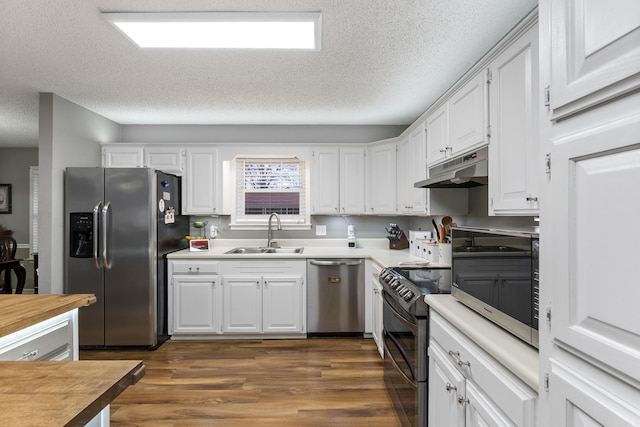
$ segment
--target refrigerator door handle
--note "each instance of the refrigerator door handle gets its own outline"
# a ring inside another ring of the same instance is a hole
[[[102,204],[102,201],[100,201],[93,207],[93,257],[95,266],[98,270],[102,269],[99,256],[99,224],[100,208]]]
[[[104,206],[102,210],[102,216],[103,222],[102,230],[103,234],[102,236],[103,254],[102,252],[103,265],[105,269],[111,269],[112,265],[108,262],[108,246],[109,224],[110,220],[109,215],[110,203],[112,202],[107,202]]]

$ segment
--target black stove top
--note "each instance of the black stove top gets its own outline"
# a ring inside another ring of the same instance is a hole
[[[388,295],[407,312],[415,316],[424,316],[428,315],[428,308],[424,300],[424,296],[431,294],[450,293],[451,289],[451,270],[447,268],[411,267],[390,267],[382,270],[380,274],[380,281],[383,287],[384,292]]]

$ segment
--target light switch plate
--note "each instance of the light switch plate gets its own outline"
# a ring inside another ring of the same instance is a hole
[[[316,225],[316,236],[326,236],[326,225]]]

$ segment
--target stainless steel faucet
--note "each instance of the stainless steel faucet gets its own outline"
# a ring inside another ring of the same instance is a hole
[[[277,221],[277,229],[280,230],[282,229],[279,215],[275,212],[274,212],[270,214],[268,221],[268,228],[267,243],[267,247],[271,247],[272,243],[272,230],[271,226],[272,222],[272,217],[273,219],[274,215]]]

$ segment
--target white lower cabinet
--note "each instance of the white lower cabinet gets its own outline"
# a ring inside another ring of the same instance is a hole
[[[220,290],[219,277],[212,275],[202,275],[192,276],[174,275],[173,279],[173,303],[174,307],[173,330],[174,334],[186,333],[190,334],[197,333],[220,333]]]
[[[302,260],[259,260],[254,259],[241,261],[229,260],[168,260],[168,266],[171,288],[169,295],[169,333],[176,339],[194,337],[225,335],[233,336],[263,334],[288,336],[299,335],[306,335],[306,290],[305,286],[306,262]]]
[[[306,334],[306,293],[305,289],[306,261],[280,260],[267,261],[257,260],[249,261],[222,261],[222,277],[223,313],[222,334],[252,334],[289,335]]]
[[[384,358],[383,327],[383,307],[382,286],[379,280],[379,275],[382,269],[383,268],[376,263],[372,261],[372,325],[372,337],[376,344],[379,354]]]
[[[59,315],[0,338],[0,361],[65,361],[78,360],[78,350],[77,343],[74,339],[77,335],[77,310]]]
[[[536,413],[537,393],[528,386],[436,312],[432,309],[430,320],[431,334],[429,348],[430,363],[429,392],[429,425],[441,427],[454,426],[458,427],[483,426],[505,426],[532,427],[536,426]]]

